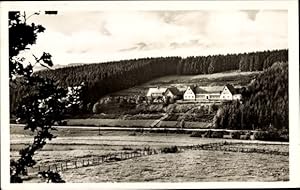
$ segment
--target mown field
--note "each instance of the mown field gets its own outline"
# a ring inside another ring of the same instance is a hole
[[[71,126],[104,126],[125,127],[150,127],[150,125],[156,120],[143,119],[145,120],[133,120],[113,119],[97,119],[89,118],[87,119],[69,119],[67,120],[67,124]],[[186,122],[184,127],[191,128],[207,128],[209,124],[210,123],[204,122]],[[176,127],[177,121],[162,121],[156,126],[159,127]]]
[[[96,166],[67,170],[61,173],[64,179],[68,182],[145,182],[176,182],[221,181],[277,181],[288,180],[289,169],[288,156],[251,153],[249,153],[196,150],[188,150],[183,152],[172,154],[161,154],[142,157],[116,162],[106,163]],[[224,142],[224,139],[215,139],[191,137],[187,134],[147,133],[143,132],[135,133],[127,131],[102,131],[100,136],[98,129],[60,129],[55,133],[58,137],[49,142],[44,148],[34,156],[40,165],[54,163],[61,161],[82,158],[87,158],[125,150],[132,150],[145,147],[158,148],[173,146],[191,145],[215,142]],[[11,127],[11,158],[17,158],[19,149],[23,147],[28,143],[32,141],[32,134],[29,132],[24,133],[22,127]],[[257,147],[266,149],[277,150],[288,152],[288,145],[279,143],[269,144],[265,142],[257,143],[259,141],[248,141],[227,139],[226,141],[242,142],[249,143],[244,147]],[[35,178],[28,182],[41,182]]]
[[[138,158],[131,160],[127,160],[120,162],[110,163],[106,163],[103,165],[66,171],[62,175],[64,179],[70,182],[87,182],[91,183],[98,182],[189,182],[240,181],[284,181],[288,180],[288,160],[286,156],[263,155],[254,153],[250,154],[226,152],[200,151],[193,150],[175,154],[162,154]]]
[[[157,78],[148,82],[144,84],[133,87],[128,89],[113,93],[113,95],[123,96],[138,95],[145,95],[148,89],[155,86],[166,87],[175,86],[181,90],[185,90],[188,85],[197,85],[208,91],[220,91],[226,84],[230,83],[235,86],[244,86],[250,83],[260,72],[250,72],[230,71],[232,72],[227,72],[202,75],[183,75],[177,76],[179,75],[168,76]]]

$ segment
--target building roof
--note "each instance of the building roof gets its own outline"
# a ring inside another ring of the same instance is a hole
[[[182,95],[182,92],[178,90],[179,89],[175,87],[171,87],[166,89],[168,90],[174,95]]]
[[[192,85],[194,86],[188,86],[194,93],[195,94],[208,94],[209,92],[205,90],[202,88],[201,88],[198,86]]]
[[[156,87],[152,87],[151,89],[150,87],[147,93],[147,96],[151,96],[151,94],[155,93],[159,94],[163,94],[167,89],[168,88]]]
[[[195,94],[208,94],[209,92],[203,89],[198,86],[195,88],[193,89],[195,90],[193,90]]]
[[[236,94],[236,89],[232,86],[234,85],[229,84],[224,85],[227,87],[232,94]]]

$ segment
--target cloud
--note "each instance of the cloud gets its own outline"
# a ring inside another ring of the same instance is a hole
[[[255,21],[257,13],[260,11],[258,10],[245,10],[241,12],[245,12],[250,20],[251,20]]]
[[[32,18],[34,22],[40,23],[46,27],[46,31],[38,37],[37,44],[33,46],[33,50],[37,52],[42,50],[51,53],[53,56],[54,63],[64,65],[71,63],[90,62],[99,62],[142,57],[203,55],[225,53],[233,53],[255,51],[259,50],[287,48],[287,33],[287,11],[253,10],[233,11],[206,10],[204,11],[105,11],[83,12],[61,12],[56,16],[43,15]]]

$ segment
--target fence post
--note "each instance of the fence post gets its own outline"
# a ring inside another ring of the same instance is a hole
[[[64,164],[60,163],[61,167],[61,171],[63,171],[63,165]]]
[[[67,160],[66,163],[66,170],[68,168],[67,165]]]
[[[38,171],[40,172],[41,168],[40,169],[40,164],[38,167]]]
[[[74,161],[75,167],[76,169],[77,167],[77,160]]]

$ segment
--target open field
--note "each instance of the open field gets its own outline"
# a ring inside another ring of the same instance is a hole
[[[61,176],[68,182],[140,182],[196,182],[219,181],[284,181],[288,180],[288,157],[284,156],[264,155],[254,153],[250,154],[226,152],[200,151],[193,150],[175,154],[162,154],[144,157],[112,163],[106,163],[102,165],[66,171]]]
[[[178,83],[183,84],[192,82],[209,82],[213,83],[214,82],[218,82],[222,80],[229,81],[238,82],[242,82],[239,80],[247,79],[248,77],[255,76],[260,73],[259,71],[253,72],[248,72],[232,71],[228,71],[230,72],[225,72],[209,74],[191,75],[177,75],[161,77],[150,81],[146,83],[146,85],[157,84],[164,83],[162,84],[167,84]],[[210,86],[214,86],[212,85],[207,85]]]
[[[184,182],[211,181],[277,181],[288,180],[288,156],[250,153],[196,150],[189,150],[174,154],[160,154],[126,160],[118,162],[103,163],[101,165],[68,170],[62,172],[62,177],[68,182],[145,182],[149,181],[154,182]],[[102,131],[99,137],[97,129],[80,129],[74,128],[68,129],[64,128],[57,131],[58,137],[47,143],[43,150],[38,152],[35,157],[39,165],[56,163],[61,161],[92,157],[127,150],[132,150],[145,147],[158,148],[167,147],[175,145],[179,146],[188,145],[203,144],[215,142],[224,142],[224,139],[215,139],[191,137],[186,134],[163,134],[139,132],[132,136],[132,132],[126,131]],[[28,143],[32,141],[32,135],[29,131],[24,134],[22,127],[11,127],[11,158],[18,158],[18,150],[23,147]],[[248,144],[235,146],[252,147],[288,152],[289,147],[287,143],[267,142],[251,141],[236,140],[228,139],[227,142],[243,142]],[[28,182],[40,182],[36,177]]]
[[[68,119],[67,121],[68,125],[73,126],[111,126],[130,127],[150,127],[151,125],[155,120],[146,120],[148,119],[140,120],[133,120],[113,119],[95,119],[90,118],[86,119]],[[210,123],[202,122],[186,122],[185,125],[188,128],[207,128],[208,124]],[[160,121],[160,123],[156,126],[161,127],[176,127],[177,121]]]

